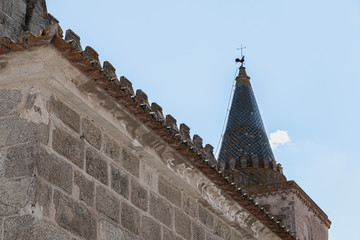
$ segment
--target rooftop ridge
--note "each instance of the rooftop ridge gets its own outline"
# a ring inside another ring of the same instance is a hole
[[[67,31],[67,33],[79,38],[74,39],[69,37],[65,37],[66,40],[62,39],[62,29],[57,23],[53,23],[43,30],[39,37],[29,32],[23,33],[17,42],[6,37],[0,40],[0,55],[12,52],[20,51],[34,47],[49,45],[53,47],[74,66],[91,79],[95,81],[96,85],[108,93],[117,102],[155,133],[199,170],[221,189],[223,193],[236,201],[243,207],[257,218],[283,240],[297,239],[295,234],[291,233],[285,226],[281,225],[279,220],[257,204],[247,193],[243,193],[241,188],[239,188],[225,176],[225,172],[221,170],[213,153],[213,147],[209,144],[203,147],[202,138],[195,134],[191,140],[190,129],[186,124],[180,124],[180,129],[178,128],[176,119],[169,114],[164,118],[161,107],[156,102],[150,105],[146,93],[139,89],[135,94],[130,81],[122,75],[119,81],[115,73],[115,69],[110,63],[105,61],[102,67],[99,61],[97,52],[90,47],[86,47],[84,51],[82,51],[79,37],[71,31]]]

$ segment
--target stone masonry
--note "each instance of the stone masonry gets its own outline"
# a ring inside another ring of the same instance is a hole
[[[255,200],[260,204],[266,206],[266,208],[286,225],[287,229],[288,229],[292,232],[296,232],[299,238],[304,240],[317,239],[328,239],[328,228],[326,224],[318,218],[317,212],[312,209],[309,204],[296,189],[289,189],[289,190],[275,191],[267,193],[254,194],[253,196]]]
[[[176,152],[116,103],[83,74],[76,69],[54,49],[49,45],[19,52],[9,53],[0,57],[0,148],[0,240],[33,239],[50,240],[67,239],[112,240],[116,239],[177,240],[183,239],[198,240],[281,239],[235,201],[221,193],[220,189]]]
[[[45,0],[0,0],[0,39],[3,37],[7,37],[15,41],[16,41],[21,34],[26,31],[29,31],[37,35],[50,24],[57,21],[56,19],[47,13],[46,5]]]
[[[0,0],[0,239],[139,239],[265,239],[328,239],[327,233],[331,223],[327,216],[294,181],[285,182],[281,166],[272,161],[273,171],[267,171],[280,177],[282,187],[259,185],[244,189],[240,181],[232,182],[234,171],[223,171],[224,162],[217,163],[211,145],[202,146],[202,138],[196,134],[191,140],[189,127],[182,123],[178,129],[175,118],[170,115],[164,117],[161,107],[155,103],[149,104],[147,96],[142,90],[133,91],[130,81],[123,77],[118,80],[113,66],[106,61],[101,65],[96,51],[90,47],[82,49],[79,36],[70,30],[66,31],[65,39],[56,19],[47,12],[45,0]],[[264,178],[264,169],[260,169],[258,177]],[[250,172],[255,173],[255,169],[250,167]],[[254,158],[252,165],[259,160]]]

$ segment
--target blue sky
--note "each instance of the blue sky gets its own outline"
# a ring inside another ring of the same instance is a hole
[[[358,201],[360,197],[360,161],[358,152],[360,131],[360,90],[360,0],[324,0],[310,1],[266,0],[250,1],[238,0],[216,1],[210,0],[182,1],[160,0],[146,1],[104,0],[100,1],[82,0],[47,0],[48,11],[58,18],[64,31],[70,28],[80,36],[83,47],[88,45],[99,51],[101,61],[108,60],[116,67],[118,76],[125,76],[132,82],[135,89],[141,89],[147,93],[151,102],[156,102],[163,107],[165,114],[171,113],[180,123],[185,122],[191,129],[191,134],[199,134],[208,143],[216,147],[220,137],[236,68],[234,60],[240,53],[236,49],[245,44],[246,65],[268,135],[280,130],[287,131],[291,141],[278,147],[274,152],[277,161],[283,164],[285,173],[289,180],[295,180],[326,213],[333,222],[330,231],[330,239],[359,240],[357,231],[360,227]]]

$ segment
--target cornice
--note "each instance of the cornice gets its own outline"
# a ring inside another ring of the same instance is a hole
[[[296,182],[292,180],[292,181],[281,182],[254,186],[248,187],[243,188],[243,191],[247,193],[253,197],[260,197],[274,195],[278,194],[278,195],[290,193],[294,193],[303,203],[304,205],[308,206],[310,211],[312,211],[317,218],[330,229],[331,222],[328,217],[321,209],[302,189]]]

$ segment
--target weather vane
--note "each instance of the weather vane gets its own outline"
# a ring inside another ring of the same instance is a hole
[[[240,62],[241,63],[241,67],[244,65],[245,57],[243,54],[243,49],[246,49],[246,47],[243,47],[241,43],[241,47],[239,48],[237,48],[237,50],[241,50],[241,59],[237,58],[235,60],[236,63]]]

